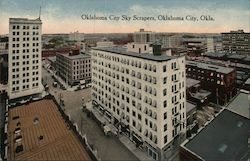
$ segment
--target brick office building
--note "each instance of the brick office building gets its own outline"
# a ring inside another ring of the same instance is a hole
[[[186,69],[187,77],[202,81],[201,82],[201,86],[202,88],[211,92],[211,101],[218,104],[223,105],[228,102],[228,100],[232,98],[236,93],[237,91],[235,86],[236,82],[236,73],[235,69],[206,63],[194,61],[186,61]]]

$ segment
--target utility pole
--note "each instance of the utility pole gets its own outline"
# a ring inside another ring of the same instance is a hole
[[[219,103],[219,99],[218,90],[218,86],[216,89],[216,94],[217,102],[217,106]]]

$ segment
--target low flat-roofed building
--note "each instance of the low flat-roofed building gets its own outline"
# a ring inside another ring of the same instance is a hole
[[[203,89],[211,92],[211,101],[214,103],[222,105],[226,104],[236,93],[237,92],[236,87],[236,70],[233,68],[231,68],[223,66],[215,65],[210,62],[192,61],[186,61],[186,69],[187,77],[190,78],[195,79],[200,81],[201,87]]]
[[[250,91],[250,78],[248,78],[245,82],[242,88],[243,89],[249,91]]]
[[[249,119],[250,119],[250,103],[248,99],[248,98],[250,94],[250,92],[249,91],[241,90],[240,94],[239,92],[238,94],[230,104],[228,104],[227,109],[233,112],[243,116]]]
[[[199,109],[203,106],[204,106],[209,103],[211,95],[211,92],[207,91],[208,90],[201,89],[201,81],[195,79],[189,78],[186,79],[187,89],[186,87],[187,91],[187,100],[195,103],[196,105]]]
[[[186,81],[186,87],[187,89],[194,86],[201,83],[199,82],[201,81],[193,79],[189,78],[187,78]]]
[[[197,105],[191,102],[188,102],[187,100],[186,105],[186,116],[187,122],[186,120],[187,124],[187,130],[191,130],[193,128],[196,123],[193,121],[195,121],[195,117],[197,108]]]
[[[231,160],[236,160],[247,161],[249,156],[248,152],[249,148],[248,146],[249,134],[249,126],[250,122],[248,113],[249,111],[249,105],[246,103],[239,103],[238,101],[244,102],[248,102],[247,95],[248,94],[240,93],[231,104],[228,105],[227,109],[225,109],[213,120],[206,126],[198,132],[198,134],[182,143],[180,151],[180,160],[187,160],[191,161],[196,160]]]
[[[7,139],[8,141],[7,146],[7,160],[71,160],[80,160],[91,161],[90,157],[83,145],[77,137],[75,133],[71,130],[70,126],[61,115],[57,106],[51,99],[45,99],[8,109],[8,131]]]

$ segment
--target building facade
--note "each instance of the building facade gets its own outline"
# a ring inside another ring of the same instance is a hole
[[[224,52],[231,54],[250,54],[250,33],[246,33],[242,30],[237,30],[239,31],[231,31],[228,33],[222,33],[222,47]]]
[[[132,42],[134,43],[128,43],[127,46],[127,51],[139,53],[152,53],[153,51],[152,44],[148,43],[143,44],[141,43],[136,43]]]
[[[75,50],[73,51],[72,51],[68,54],[57,54],[56,57],[56,67],[57,73],[67,84],[72,85],[78,84],[83,81],[83,82],[87,83],[91,81],[91,56],[87,54],[81,54],[80,55],[79,50]]]
[[[186,69],[187,77],[190,78],[198,80],[201,82],[201,88],[210,91],[211,93],[210,99],[215,103],[222,105],[223,105],[229,101],[236,93],[237,92],[236,87],[236,72],[234,68],[225,67],[211,64],[203,63],[205,62],[191,61],[186,61]]]
[[[41,45],[42,23],[40,18],[36,19],[16,18],[9,18],[9,44],[8,67],[9,65],[8,72],[9,72],[8,77],[8,94],[10,99],[41,93],[43,88],[41,81],[42,76],[41,69],[42,64],[41,63],[42,58],[41,57]]]
[[[118,127],[119,131],[128,137],[139,147],[142,147],[145,153],[154,160],[165,160],[165,152],[173,147],[173,142],[180,136],[186,132],[186,100],[185,57],[172,57],[164,55],[142,54],[122,50],[121,48],[112,48],[95,48],[91,51],[92,55],[92,98],[94,108],[110,120],[111,123]]]
[[[215,52],[215,48],[214,41],[213,37],[209,37],[211,38],[207,38],[207,48],[206,52]]]
[[[133,39],[135,43],[144,43],[142,44],[147,43],[153,43],[155,40],[155,33],[150,31],[145,31],[144,29],[140,29],[140,31],[138,32],[134,32],[133,35]]]
[[[175,35],[173,35],[165,33],[156,33],[156,39],[161,41],[163,49],[164,48],[177,48],[181,46],[182,42],[182,36],[177,34]]]

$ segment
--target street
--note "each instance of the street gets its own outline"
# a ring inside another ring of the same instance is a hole
[[[86,102],[90,101],[91,97],[91,88],[87,88],[82,90],[74,91],[69,91],[60,89],[60,87],[53,87],[52,83],[54,82],[53,78],[49,72],[43,68],[43,78],[45,82],[49,85],[49,92],[54,95],[58,103],[61,97],[64,102],[65,106],[64,106],[66,114],[70,114],[71,118],[75,124],[76,122],[79,129],[83,135],[86,134],[89,143],[93,145],[94,149],[97,149],[98,155],[102,160],[113,160],[132,161],[136,161],[138,160],[133,153],[128,150],[116,137],[112,136],[105,136],[103,131],[98,125],[94,119],[87,117],[87,113],[81,111],[82,99],[83,96]],[[81,129],[81,124],[83,125]],[[82,123],[81,122],[82,119]]]

